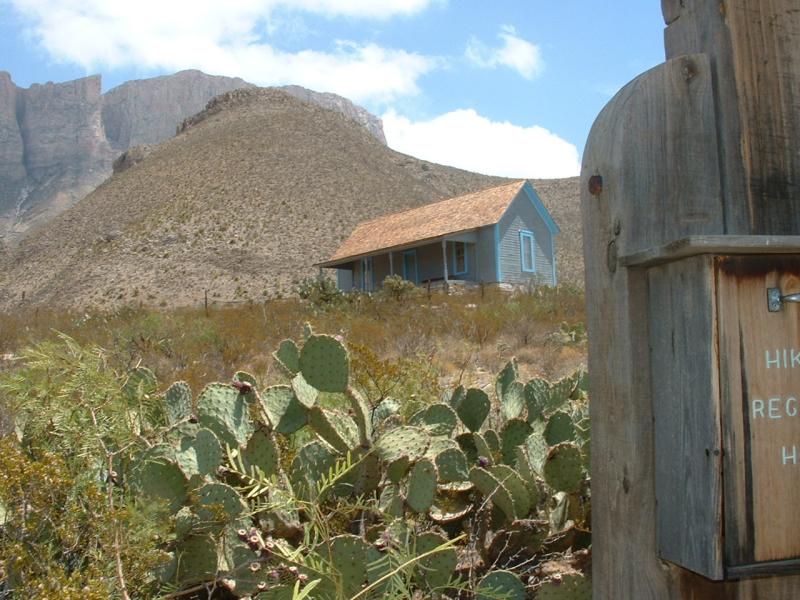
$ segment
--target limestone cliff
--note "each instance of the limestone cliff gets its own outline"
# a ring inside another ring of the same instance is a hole
[[[77,202],[111,175],[113,162],[118,156],[117,169],[125,169],[139,161],[150,146],[174,137],[177,128],[184,120],[203,110],[211,99],[235,89],[256,87],[241,79],[207,75],[195,69],[171,75],[127,82],[101,95],[100,75],[57,84],[32,85],[28,90],[15,86],[9,73],[0,70],[0,245],[17,242],[32,227],[43,223]],[[341,96],[314,92],[297,86],[286,86],[285,91],[300,99],[338,112],[358,123],[385,145],[381,120]],[[127,153],[131,148],[144,147]]]

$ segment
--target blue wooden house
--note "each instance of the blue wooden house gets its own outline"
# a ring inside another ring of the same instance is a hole
[[[336,269],[338,286],[344,290],[358,289],[368,291],[377,290],[386,276],[396,274],[415,283],[462,281],[490,283],[557,285],[554,238],[560,231],[529,181],[516,182],[456,197],[360,223],[329,260],[319,264],[320,267]]]

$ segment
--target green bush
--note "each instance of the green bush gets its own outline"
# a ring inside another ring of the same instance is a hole
[[[238,371],[228,383],[211,383],[196,395],[181,381],[161,392],[154,374],[140,365],[121,375],[109,369],[102,349],[81,346],[68,338],[25,351],[20,369],[0,376],[0,399],[16,415],[16,434],[0,443],[0,584],[15,598],[46,598],[56,593],[67,598],[246,597],[338,599],[435,597],[442,594],[470,598],[523,598],[540,561],[558,557],[569,571],[571,597],[587,597],[591,582],[572,552],[590,546],[589,437],[585,372],[551,383],[538,378],[523,382],[513,359],[497,376],[492,393],[459,387],[427,396],[413,415],[403,408],[408,402],[404,370],[354,346],[351,353],[337,337],[317,335],[307,326],[302,343],[284,340],[274,356],[289,383],[260,388],[252,375]],[[371,381],[359,375],[370,367],[383,371]],[[545,589],[550,581],[535,579],[535,587]]]
[[[299,297],[304,300],[308,300],[313,306],[322,307],[335,305],[343,301],[344,297],[343,293],[338,287],[335,281],[327,278],[306,278],[299,282],[297,286],[296,291]]]

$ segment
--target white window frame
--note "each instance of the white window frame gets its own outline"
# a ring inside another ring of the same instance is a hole
[[[533,232],[528,230],[522,230],[519,232],[520,246],[520,261],[522,273],[536,273],[536,254],[535,237]],[[525,254],[526,242],[530,249],[531,265],[525,265]]]

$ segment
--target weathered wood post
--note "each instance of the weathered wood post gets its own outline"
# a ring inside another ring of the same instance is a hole
[[[800,598],[800,416],[800,306],[792,294],[800,291],[800,73],[800,6],[797,0],[662,0],[667,61],[628,84],[598,116],[585,150],[581,184],[588,315],[592,426],[593,578],[596,600],[785,600]]]

